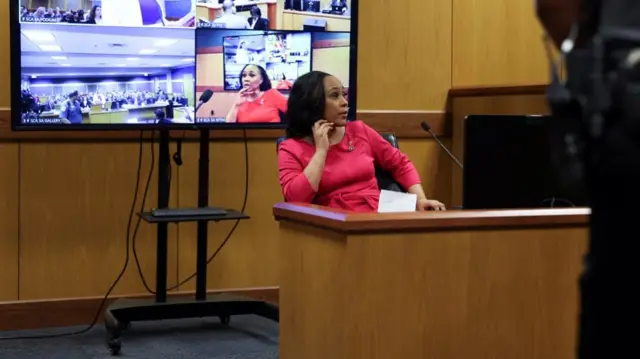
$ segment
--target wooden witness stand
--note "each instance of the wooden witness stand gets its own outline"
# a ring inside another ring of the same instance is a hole
[[[586,251],[589,209],[420,212],[397,214],[352,214],[311,205],[280,203],[273,208],[280,227],[281,268],[280,293],[280,359],[421,359],[574,358],[578,312],[578,280],[582,267],[582,255]]]

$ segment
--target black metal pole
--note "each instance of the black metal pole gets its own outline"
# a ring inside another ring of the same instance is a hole
[[[160,129],[158,165],[158,209],[168,208],[169,204],[170,189],[169,168],[171,164],[169,145],[169,129]],[[157,224],[157,253],[156,284],[156,302],[161,303],[166,302],[167,292],[167,254],[168,226],[168,222],[161,222]]]
[[[208,221],[198,221],[197,226],[197,255],[196,274],[196,300],[206,300],[207,284],[207,259],[208,251],[207,247],[208,243]],[[199,166],[198,176],[199,180],[198,187],[198,207],[208,207],[209,203],[209,160],[210,138],[210,129],[200,129],[200,143]]]

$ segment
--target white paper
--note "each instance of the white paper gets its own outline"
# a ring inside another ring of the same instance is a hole
[[[378,209],[378,213],[410,212],[416,212],[417,195],[413,194],[391,191],[385,190],[381,190],[379,201]]]

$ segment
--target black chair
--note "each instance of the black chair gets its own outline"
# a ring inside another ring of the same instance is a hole
[[[375,169],[375,173],[379,188],[382,190],[385,190],[399,192],[406,192],[406,189],[403,189],[401,185],[397,182],[389,172],[383,169],[376,165]],[[393,134],[387,133],[382,133],[381,136],[391,144],[394,148],[399,148],[399,145],[397,139]],[[279,146],[287,137],[278,137],[276,144],[276,151],[278,150]]]

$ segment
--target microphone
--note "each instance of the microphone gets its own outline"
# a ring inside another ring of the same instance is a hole
[[[448,149],[438,138],[432,131],[430,125],[425,121],[424,120],[421,124],[422,129],[430,134],[432,137],[438,144],[448,155],[461,169],[463,169],[463,165],[461,163]]]
[[[194,114],[198,112],[198,111],[202,106],[203,105],[209,101],[213,95],[213,91],[206,89],[201,95],[199,99],[198,103],[195,108]]]

